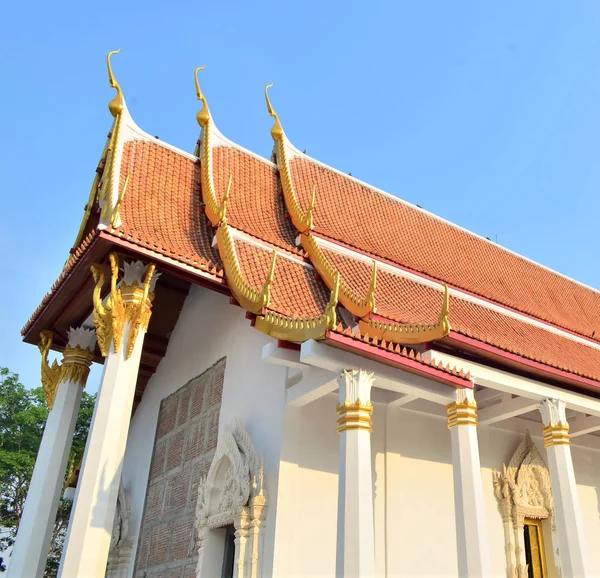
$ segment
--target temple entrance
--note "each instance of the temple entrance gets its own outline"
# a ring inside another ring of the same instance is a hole
[[[547,578],[545,555],[542,527],[542,523],[540,519],[532,519],[526,518],[524,521],[524,541],[526,562],[528,566],[528,578]]]
[[[232,525],[226,527],[223,562],[222,567],[221,578],[233,578],[234,574],[235,548],[235,527]]]

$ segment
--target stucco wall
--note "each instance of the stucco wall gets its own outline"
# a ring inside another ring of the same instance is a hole
[[[440,407],[439,417],[399,408],[387,408],[375,403],[372,448],[377,575],[383,577],[445,578],[458,576],[455,533],[451,445],[444,408]],[[301,409],[289,408],[286,412],[278,510],[275,564],[277,578],[333,577],[335,566],[337,495],[338,436],[335,430],[335,412],[336,396],[330,395]],[[492,471],[508,463],[523,435],[483,426],[478,429],[486,513],[494,578],[506,578],[503,525],[493,490]],[[576,475],[593,570],[600,576],[600,555],[594,545],[600,540],[600,519],[597,488],[600,484],[599,452],[573,447],[573,455]],[[541,455],[545,458],[545,450],[534,424],[531,432]],[[552,561],[551,540],[546,536],[547,560]],[[555,578],[550,564],[549,578]]]
[[[166,356],[149,382],[143,397],[132,419],[123,469],[123,484],[131,495],[132,509],[132,535],[137,540],[143,509],[159,408],[162,400],[223,357],[227,357],[219,424],[219,436],[235,415],[240,417],[264,461],[265,484],[269,495],[276,496],[287,369],[261,362],[262,345],[272,340],[251,327],[242,308],[231,305],[228,298],[209,290],[194,286],[190,291],[170,340]],[[270,574],[274,534],[275,504],[268,502],[265,535],[265,572]],[[129,575],[134,571],[132,562]]]
[[[284,407],[286,368],[261,362],[262,345],[272,340],[250,327],[241,308],[230,305],[228,298],[194,286],[190,292],[164,358],[150,382],[132,421],[122,480],[132,497],[133,535],[138,535],[160,401],[221,358],[227,356],[219,429],[220,433],[236,413],[241,418],[264,461],[268,501],[264,558],[264,576],[281,578],[334,577],[337,505],[338,437],[335,427],[336,395],[329,395],[300,409]],[[440,417],[375,404],[374,431],[372,438],[376,545],[377,576],[434,578],[457,577],[452,468],[450,442],[444,408],[440,407]],[[479,427],[479,434],[486,509],[494,576],[505,577],[504,539],[502,524],[492,487],[492,472],[509,459],[523,436],[490,427]],[[573,447],[574,462],[593,569],[600,575],[600,551],[594,545],[600,541],[598,452]],[[531,431],[539,451],[546,454],[537,432]]]

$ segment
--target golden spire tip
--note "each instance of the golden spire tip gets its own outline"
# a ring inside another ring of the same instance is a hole
[[[196,90],[197,99],[201,101],[203,105],[202,109],[197,113],[196,117],[197,121],[201,127],[204,127],[208,122],[210,118],[210,115],[207,101],[201,89],[199,81],[198,73],[207,67],[204,65],[196,68],[194,74]]]
[[[124,109],[124,100],[121,88],[115,78],[112,67],[111,58],[114,54],[120,53],[121,49],[119,49],[109,52],[107,56],[107,64],[110,87],[117,89],[117,95],[109,102],[109,109],[113,117],[117,117]]]

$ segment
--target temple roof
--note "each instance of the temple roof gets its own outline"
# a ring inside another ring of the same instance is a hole
[[[421,363],[406,345],[423,349],[432,342],[560,384],[596,390],[600,383],[600,293],[326,165],[298,151],[288,139],[269,101],[269,111],[273,117],[274,163],[230,141],[218,131],[198,85],[203,107],[198,117],[203,132],[194,156],[149,136],[137,127],[125,109],[117,113],[88,209],[76,245],[76,251],[61,278],[61,283],[97,231],[165,257],[222,285],[226,282],[232,297],[250,312],[256,328],[278,338],[293,342],[319,338],[346,349],[355,343]],[[22,331],[26,335],[47,299]],[[436,369],[454,375],[450,367]]]

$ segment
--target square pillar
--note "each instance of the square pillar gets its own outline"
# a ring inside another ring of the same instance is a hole
[[[585,578],[591,575],[589,566],[587,549],[570,447],[569,426],[566,417],[566,405],[563,400],[555,399],[546,399],[541,402],[539,408],[542,416],[543,426],[544,445],[547,451],[548,467],[552,484],[560,559],[563,575],[574,578]]]
[[[118,258],[113,252],[110,256],[112,270],[111,293],[104,305],[99,295],[104,281],[104,271],[100,265],[91,266],[97,286],[94,292],[94,316],[100,349],[106,357],[101,385],[99,390],[75,497],[59,572],[60,578],[104,578],[106,570],[121,475],[143,343],[150,317],[154,285],[157,278],[153,263],[147,267],[141,262],[125,263],[122,282],[117,290]]]
[[[451,435],[454,487],[458,568],[460,578],[488,578],[492,575],[485,512],[477,433],[477,406],[472,389],[461,389],[456,391],[456,401],[447,406],[448,425]]]
[[[48,406],[50,410],[39,449],[7,575],[11,578],[31,577],[36,578],[43,576],[63,485],[75,427],[79,411],[82,394],[93,358],[96,339],[94,329],[70,328],[69,339],[61,365],[55,363],[51,367],[46,359],[52,344],[52,334],[48,331],[42,332],[40,347],[42,354],[42,382]]]
[[[370,578],[375,576],[373,489],[371,466],[371,439],[373,406],[370,400],[370,393],[373,382],[373,374],[362,370],[343,371],[339,378],[339,402],[337,408],[337,428],[340,438],[337,543],[336,552],[336,578]]]

